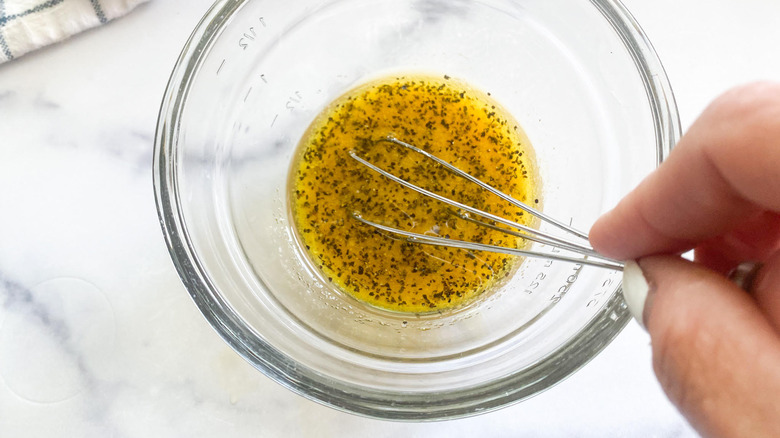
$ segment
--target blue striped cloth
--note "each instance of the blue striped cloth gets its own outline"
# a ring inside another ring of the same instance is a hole
[[[60,41],[83,30],[98,26],[125,14],[139,4],[148,0],[0,0],[0,63],[6,62],[38,48]]]

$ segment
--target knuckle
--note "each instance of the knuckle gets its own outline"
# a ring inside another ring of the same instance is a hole
[[[659,382],[669,396],[679,407],[697,406],[706,395],[706,389],[707,364],[723,354],[715,336],[705,322],[693,314],[687,314],[681,315],[676,309],[665,313],[668,318],[659,325],[663,326],[653,334],[653,368]]]
[[[730,182],[743,188],[756,186],[758,180],[770,177],[775,173],[774,168],[780,161],[780,103],[780,83],[758,82],[736,88],[724,94],[714,102],[705,113],[704,135],[705,141],[699,144],[704,154]],[[761,161],[756,159],[763,156]]]
[[[772,129],[780,134],[780,83],[770,82],[755,82],[732,89],[724,94],[714,102],[713,109],[719,118],[728,123],[737,121],[747,129],[747,133],[759,132]]]
[[[679,405],[684,403],[688,397],[685,381],[685,375],[689,372],[685,369],[688,362],[684,360],[680,360],[678,348],[686,341],[687,328],[684,328],[682,324],[672,324],[659,333],[654,336],[652,341],[653,353],[653,369],[660,383],[672,401]]]

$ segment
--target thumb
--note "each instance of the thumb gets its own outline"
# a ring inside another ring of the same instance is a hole
[[[752,296],[720,275],[701,266],[675,256],[655,256],[642,259],[639,264],[650,288],[644,310],[644,319],[652,341],[654,370],[665,392],[696,429],[705,436],[722,437],[780,437],[780,337]]]

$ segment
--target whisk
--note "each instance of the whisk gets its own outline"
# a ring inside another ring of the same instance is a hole
[[[508,195],[436,156],[390,135],[378,141],[388,142],[407,149],[439,164],[454,174],[475,184],[487,191],[537,217],[543,221],[566,233],[566,237],[557,236],[552,233],[533,228],[462,203],[425,189],[399,177],[379,167],[358,155],[354,150],[348,153],[354,160],[394,182],[455,208],[454,214],[463,219],[473,223],[574,254],[570,255],[559,252],[545,252],[512,248],[415,233],[374,222],[365,218],[358,212],[352,212],[353,217],[363,223],[385,232],[404,237],[408,242],[478,251],[485,251],[510,255],[548,259],[594,266],[607,269],[623,271],[623,262],[599,254],[588,244],[588,235]],[[512,229],[501,228],[497,224],[501,224]]]

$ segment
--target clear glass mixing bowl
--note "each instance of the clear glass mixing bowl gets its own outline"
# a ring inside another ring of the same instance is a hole
[[[160,110],[155,152],[154,181],[160,219],[172,258],[185,285],[209,323],[238,353],[264,373],[295,392],[335,408],[373,417],[406,420],[442,419],[476,414],[517,402],[559,382],[591,359],[620,332],[629,319],[620,291],[619,272],[543,260],[527,260],[503,286],[463,308],[431,315],[406,315],[369,307],[337,290],[310,268],[291,228],[287,183],[291,158],[304,131],[321,109],[348,89],[382,73],[417,71],[453,76],[491,93],[522,125],[534,146],[541,171],[546,212],[584,230],[658,165],[679,137],[679,123],[671,89],[661,64],[639,26],[619,2],[610,0],[311,0],[218,1],[199,23],[177,62]]]

